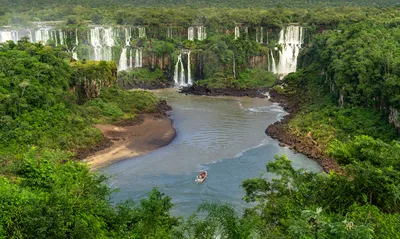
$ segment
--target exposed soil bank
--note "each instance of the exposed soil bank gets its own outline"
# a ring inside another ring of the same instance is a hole
[[[326,155],[318,144],[310,137],[299,136],[291,134],[287,127],[287,123],[294,117],[297,112],[299,108],[300,103],[297,98],[293,97],[289,97],[279,94],[276,91],[270,90],[271,101],[279,103],[290,114],[285,116],[282,120],[271,125],[266,129],[266,134],[275,139],[280,140],[280,146],[284,147],[287,146],[295,150],[295,151],[303,154],[319,163],[325,172],[329,172],[333,170],[339,172],[340,168],[336,161]]]
[[[184,87],[182,88],[181,93],[197,95],[216,96],[234,96],[241,97],[245,96],[254,98],[256,97],[261,98],[265,98],[266,96],[264,93],[268,91],[268,88],[250,89],[225,88],[210,88],[206,86],[190,86],[188,87]]]
[[[124,159],[135,157],[145,154],[169,144],[174,138],[176,134],[172,121],[165,112],[171,110],[170,106],[167,105],[165,101],[161,101],[158,108],[159,112],[157,113],[142,114],[135,120],[127,121],[123,121],[113,124],[98,124],[94,126],[101,130],[107,143],[103,143],[98,147],[93,149],[91,156],[85,159],[91,168],[92,169],[97,169]]]

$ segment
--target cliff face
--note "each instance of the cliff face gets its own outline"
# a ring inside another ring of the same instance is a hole
[[[99,61],[101,62],[89,61],[76,62],[72,62],[71,66],[73,70],[72,76],[73,82],[73,88],[77,91],[78,95],[78,100],[81,102],[95,98],[100,97],[100,92],[102,87],[109,87],[115,83],[117,79],[117,65],[113,62]]]

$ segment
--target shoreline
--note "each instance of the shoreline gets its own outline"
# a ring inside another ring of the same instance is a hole
[[[101,143],[97,146],[82,153],[83,162],[86,162],[92,171],[120,161],[140,156],[151,152],[167,145],[176,137],[176,131],[173,125],[173,121],[166,112],[173,109],[163,100],[158,104],[158,113],[147,113],[138,115],[134,120],[120,121],[113,124],[96,124],[95,127],[101,131],[104,137]]]
[[[325,154],[323,149],[310,137],[298,136],[291,133],[287,130],[287,125],[290,120],[295,116],[299,109],[300,102],[287,96],[280,94],[273,90],[269,92],[271,97],[270,100],[272,102],[279,103],[289,114],[283,117],[283,119],[268,126],[265,133],[272,138],[278,140],[281,147],[285,147],[287,146],[292,149],[296,152],[301,153],[305,155],[309,158],[317,162],[323,169],[327,174],[331,171],[340,172],[340,166],[336,161]]]
[[[206,86],[201,86],[194,85],[190,86],[184,87],[180,90],[180,93],[187,94],[197,95],[214,96],[229,96],[240,97],[261,98],[267,98],[266,94],[271,87],[259,88],[248,88],[244,89],[230,88],[210,88]]]
[[[166,116],[161,117],[157,114],[144,114],[142,123],[130,125],[108,124],[99,124],[95,125],[103,134],[106,140],[109,140],[112,144],[107,147],[96,152],[84,160],[89,166],[91,170],[95,170],[117,162],[146,154],[167,145],[175,138],[176,134],[172,120]]]

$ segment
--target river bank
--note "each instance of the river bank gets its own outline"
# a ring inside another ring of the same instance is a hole
[[[269,125],[265,132],[269,136],[280,141],[280,146],[284,147],[287,146],[299,153],[301,153],[305,155],[309,158],[314,160],[323,168],[325,172],[336,171],[340,171],[340,167],[336,161],[325,154],[320,145],[309,136],[304,137],[302,136],[292,134],[288,128],[288,123],[298,112],[300,108],[300,102],[298,98],[280,94],[273,90],[270,90],[270,101],[278,103],[289,113],[281,120],[273,124]]]
[[[205,86],[197,85],[192,85],[194,86],[183,87],[181,91],[179,92],[186,94],[200,95],[213,96],[228,96],[243,97],[245,96],[253,98],[264,98],[266,97],[265,93],[268,92],[269,88],[249,88],[245,89],[235,88],[213,88]]]
[[[87,162],[91,169],[94,170],[119,161],[129,158],[140,156],[167,145],[175,138],[176,132],[173,126],[173,123],[166,112],[172,109],[167,105],[165,101],[161,101],[158,107],[159,112],[143,114],[139,115],[135,120],[125,121],[121,121],[114,124],[98,124],[94,126],[102,132],[104,139],[100,146],[94,149],[84,161]]]

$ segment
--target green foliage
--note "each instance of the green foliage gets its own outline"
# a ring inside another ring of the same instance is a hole
[[[41,148],[48,148],[75,151],[98,143],[102,138],[101,132],[93,127],[93,123],[114,121],[124,118],[132,118],[138,113],[155,111],[158,100],[151,92],[127,92],[112,86],[116,79],[116,67],[114,62],[94,62],[88,61],[71,63],[72,67],[63,60],[69,56],[59,49],[30,43],[23,39],[17,46],[13,43],[3,44],[0,51],[0,83],[0,162],[11,161],[21,153],[26,151],[30,145],[35,145]],[[87,101],[83,106],[77,103]],[[99,94],[104,91],[104,95]]]
[[[385,141],[390,141],[397,138],[397,133],[393,126],[389,125],[383,114],[360,107],[342,108],[328,104],[320,104],[322,103],[308,106],[291,120],[288,126],[289,130],[294,134],[300,136],[305,136],[310,134],[312,138],[322,145],[326,147],[335,139],[345,142],[359,135],[365,134],[376,138],[378,137]]]
[[[255,207],[246,211],[245,217],[258,218],[263,222],[256,225],[261,235],[273,234],[276,238],[280,233],[295,238],[386,238],[397,237],[393,228],[398,228],[399,209],[396,205],[398,191],[399,173],[389,169],[381,170],[367,164],[358,163],[348,166],[346,175],[333,173],[326,175],[308,172],[302,169],[294,170],[286,156],[281,157],[275,156],[276,161],[268,164],[267,171],[276,175],[271,181],[263,177],[245,180],[242,185],[246,192],[246,201],[257,202]],[[385,229],[385,233],[380,231],[383,225]],[[383,224],[391,222],[390,226]],[[395,214],[386,214],[388,211]]]
[[[133,238],[166,238],[172,227],[178,224],[178,218],[169,216],[169,211],[172,206],[170,198],[165,196],[155,189],[150,193],[148,198],[141,201],[139,206],[130,201],[121,203],[114,207],[110,204],[111,190],[103,183],[107,180],[105,176],[90,172],[86,165],[68,160],[68,155],[62,152],[46,150],[42,151],[32,148],[23,157],[16,168],[17,183],[12,183],[4,177],[0,177],[0,203],[2,210],[0,217],[0,237],[9,238]]]

